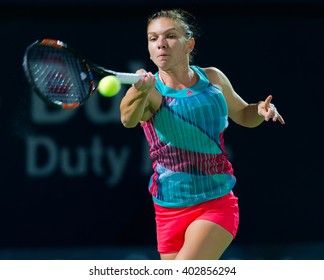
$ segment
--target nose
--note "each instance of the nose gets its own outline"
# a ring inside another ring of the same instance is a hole
[[[167,47],[167,41],[163,38],[160,37],[158,41],[158,44],[157,45],[159,49],[166,49]]]

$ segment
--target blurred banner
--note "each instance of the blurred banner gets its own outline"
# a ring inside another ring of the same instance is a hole
[[[8,15],[0,21],[2,67],[1,72],[2,88],[0,98],[1,129],[0,210],[1,220],[0,247],[44,246],[147,246],[155,248],[155,225],[152,204],[147,188],[152,169],[142,128],[127,129],[122,126],[119,117],[119,102],[128,87],[123,86],[121,93],[113,98],[104,98],[96,93],[79,109],[60,111],[47,107],[28,86],[22,71],[22,60],[25,48],[37,39],[52,38],[64,41],[93,62],[117,71],[133,72],[140,68],[156,71],[148,56],[146,37],[146,13],[125,17],[125,9],[116,10],[114,18],[93,15],[85,17],[86,9],[78,8],[71,19],[68,15],[46,18],[49,9],[43,7],[41,18],[25,14],[21,17]],[[202,31],[196,42],[197,55],[193,64],[218,67],[228,76],[237,92],[248,102],[257,102],[272,94],[274,103],[287,122],[285,126],[270,122],[255,129],[242,128],[232,122],[224,137],[238,181],[235,190],[241,204],[241,223],[235,245],[322,242],[324,237],[323,204],[324,190],[321,183],[322,159],[321,106],[324,94],[322,85],[323,75],[324,23],[322,14],[297,15],[293,13],[260,16],[257,9],[248,15],[235,13],[222,16],[214,4],[197,14],[197,21]]]

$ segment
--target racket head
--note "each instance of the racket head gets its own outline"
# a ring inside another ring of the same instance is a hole
[[[72,109],[81,105],[92,95],[95,90],[95,83],[91,69],[87,62],[64,43],[62,41],[50,39],[39,40],[28,46],[25,52],[23,60],[23,67],[25,75],[33,90],[47,103],[56,107],[66,109]]]

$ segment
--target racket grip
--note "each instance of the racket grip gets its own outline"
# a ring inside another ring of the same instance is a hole
[[[133,84],[139,81],[143,75],[139,74],[129,73],[115,73],[115,75],[122,84]]]

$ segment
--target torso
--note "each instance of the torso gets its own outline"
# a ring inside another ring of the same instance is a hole
[[[199,80],[193,87],[176,90],[168,87],[158,78],[156,86],[159,98],[155,104],[156,108],[149,119],[142,124],[146,136],[150,146],[150,155],[154,162],[153,166],[154,172],[150,186],[150,191],[156,202],[161,205],[173,207],[190,205],[221,196],[229,192],[234,185],[235,179],[231,165],[228,161],[223,142],[223,134],[228,124],[227,115],[227,106],[223,95],[219,88],[211,84],[208,78],[202,69],[197,67],[194,71],[199,71]]]
[[[162,96],[160,92],[155,88],[154,88],[150,94],[148,99],[148,103],[145,109],[141,122],[144,122],[151,118],[154,114],[160,107],[162,102]],[[206,74],[209,80],[214,84],[215,84],[222,90],[219,80],[216,73],[209,68],[201,68]],[[188,88],[195,85],[199,80],[199,76],[196,71],[193,70],[194,75],[194,79],[192,79],[190,84],[188,86],[182,85],[178,86],[180,85],[168,86],[175,89],[182,88]],[[159,79],[163,84],[163,81],[157,73],[158,80]]]

